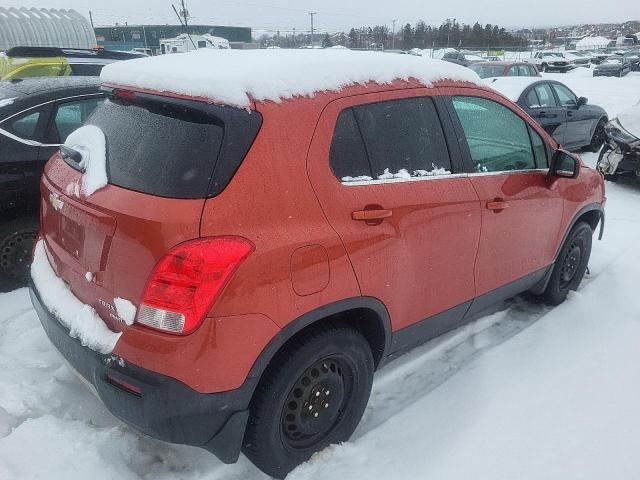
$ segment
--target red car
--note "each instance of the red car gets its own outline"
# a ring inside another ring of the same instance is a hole
[[[381,68],[378,54],[275,53],[270,71],[260,71],[260,52],[248,54],[239,67],[217,52],[210,84],[192,82],[186,65],[201,69],[204,53],[177,55],[186,88],[177,83],[173,94],[154,73],[167,59],[132,62],[133,73],[108,68],[102,78],[110,98],[88,119],[93,133],[104,132],[107,179],[94,191],[85,187],[91,172],[82,173],[89,150],[92,161],[100,152],[67,145],[49,161],[41,185],[41,237],[36,245],[31,284],[32,300],[51,342],[94,388],[111,413],[147,434],[165,441],[204,447],[225,462],[235,462],[241,450],[264,472],[280,478],[323,447],[349,439],[367,404],[375,370],[403,352],[477,317],[488,305],[528,290],[553,305],[562,302],[570,290],[577,288],[588,265],[593,232],[604,217],[604,189],[602,176],[559,147],[523,110],[500,95],[470,80],[466,69],[437,61],[414,63],[439,79],[427,82],[404,70],[389,82],[378,70],[361,77],[368,68]],[[289,88],[257,88],[280,69],[283,85],[301,69],[334,68],[341,65],[333,87],[322,85],[292,93]],[[225,88],[253,71],[244,107],[237,95],[208,93],[203,89]],[[454,80],[442,80],[445,69]]]
[[[483,62],[473,64],[468,67],[478,74],[482,78],[514,76],[523,77],[541,77],[541,76],[535,65],[527,63],[521,62],[495,61]]]

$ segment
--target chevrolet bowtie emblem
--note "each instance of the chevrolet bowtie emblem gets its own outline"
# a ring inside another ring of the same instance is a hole
[[[52,206],[54,210],[59,211],[63,209],[64,203],[61,199],[60,201],[59,195],[58,195],[54,193],[50,193],[49,198],[49,202]]]

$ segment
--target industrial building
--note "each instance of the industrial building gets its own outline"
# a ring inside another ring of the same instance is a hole
[[[93,48],[96,44],[96,38],[92,27],[89,21],[75,10],[68,9],[4,8],[0,7],[0,52],[15,46],[30,46],[76,48]]]
[[[137,48],[149,48],[157,52],[160,48],[160,40],[175,37],[185,32],[184,26],[180,25],[118,25],[112,26],[95,27],[95,32],[98,45],[102,46],[107,49],[128,51]],[[196,35],[208,34],[228,40],[232,47],[251,43],[251,28],[247,27],[214,26],[208,25],[188,25],[188,33]]]

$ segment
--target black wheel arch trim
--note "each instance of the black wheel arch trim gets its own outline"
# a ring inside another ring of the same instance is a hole
[[[283,328],[276,334],[262,351],[254,363],[247,378],[260,378],[276,354],[288,341],[305,328],[332,316],[354,310],[369,310],[375,314],[384,333],[384,346],[382,351],[374,355],[377,359],[376,366],[388,355],[391,345],[392,332],[391,323],[388,311],[381,301],[373,297],[363,296],[343,299],[314,309],[298,317]]]
[[[605,213],[604,206],[599,203],[591,203],[581,208],[574,216],[571,222],[566,230],[555,254],[554,261],[555,262],[569,234],[573,228],[585,214],[596,210],[599,214],[599,220],[600,228],[598,240],[602,239],[604,231],[605,219]]]

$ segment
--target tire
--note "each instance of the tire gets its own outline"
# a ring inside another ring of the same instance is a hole
[[[548,284],[542,295],[543,302],[552,305],[559,305],[565,300],[569,292],[578,288],[583,278],[586,271],[591,251],[593,231],[588,223],[584,222],[580,222],[573,227],[566,240],[557,258]]]
[[[548,69],[546,64],[544,62],[541,66],[541,72],[546,73]]]
[[[606,134],[605,130],[606,120],[602,118],[598,123],[595,129],[590,143],[588,149],[590,152],[597,153],[602,147],[606,139]]]
[[[0,227],[0,291],[8,291],[28,285],[29,269],[34,242],[37,236],[39,228],[39,221],[37,217],[23,217],[3,223]]]
[[[250,406],[250,416],[243,444],[243,452],[260,469],[267,474],[277,478],[283,478],[298,465],[309,459],[313,454],[331,444],[339,443],[349,439],[361,419],[368,401],[373,380],[374,364],[371,348],[365,338],[353,328],[339,324],[333,324],[321,330],[310,331],[297,338],[283,351],[279,352],[263,375]]]

